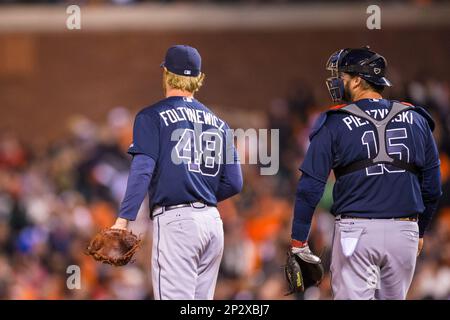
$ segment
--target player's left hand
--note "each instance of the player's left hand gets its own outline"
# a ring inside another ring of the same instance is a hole
[[[419,238],[418,249],[417,256],[419,256],[423,248],[424,240],[423,238]]]

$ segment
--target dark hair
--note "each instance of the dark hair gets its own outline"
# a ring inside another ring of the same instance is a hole
[[[380,85],[377,85],[368,81],[364,79],[363,79],[368,86],[369,87],[374,91],[381,94],[383,91],[385,87]]]
[[[371,82],[366,80],[361,77],[361,78],[363,81],[363,85],[365,89],[369,89],[376,92],[380,94],[383,92],[385,87],[380,85],[377,85]],[[358,76],[360,77],[358,74],[354,73],[348,73],[352,79],[353,78],[356,76]]]

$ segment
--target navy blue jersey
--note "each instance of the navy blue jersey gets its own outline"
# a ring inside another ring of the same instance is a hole
[[[217,205],[217,194],[225,164],[231,163],[227,158],[231,155],[231,162],[237,162],[237,158],[232,139],[229,139],[229,126],[206,107],[194,98],[180,97],[170,97],[140,111],[136,117],[133,132],[133,143],[127,152],[131,154],[145,154],[154,159],[156,164],[149,189],[150,208],[156,205],[164,206],[199,201],[212,205]]]
[[[385,164],[379,164],[368,168],[362,169],[340,177],[336,181],[333,192],[334,202],[331,212],[335,214],[347,214],[355,216],[377,218],[386,218],[408,216],[422,213],[424,209],[424,204],[422,199],[420,175],[416,175],[410,172]],[[375,129],[372,124],[365,120],[342,112],[328,112],[319,118],[311,136],[311,142],[305,158],[300,170],[312,177],[322,182],[326,181],[332,168],[343,167],[353,162],[373,157],[377,154],[378,138]],[[413,163],[423,171],[439,166],[439,159],[437,150],[428,121],[416,111],[410,110],[397,115],[387,126],[386,137],[387,152],[392,156],[408,162]],[[392,101],[381,99],[362,99],[355,103],[375,119],[380,120],[386,116],[392,105]]]

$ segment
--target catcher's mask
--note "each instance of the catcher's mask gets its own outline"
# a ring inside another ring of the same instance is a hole
[[[368,46],[355,49],[350,48],[342,49],[335,52],[331,55],[326,64],[326,69],[331,71],[331,77],[326,79],[326,85],[334,103],[342,100],[344,96],[344,83],[341,77],[342,73],[347,73],[358,76],[369,82],[379,86],[392,86],[391,82],[385,77],[385,73],[387,65],[386,59],[382,56],[370,50]]]

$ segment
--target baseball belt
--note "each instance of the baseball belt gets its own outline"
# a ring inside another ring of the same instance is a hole
[[[197,209],[202,209],[208,206],[212,206],[200,201],[196,201],[198,202],[193,202],[180,204],[176,205],[160,206],[156,205],[153,210],[151,210],[150,218],[153,220],[156,216],[163,214],[163,213],[171,210],[183,208],[187,207],[191,207]]]
[[[346,215],[339,215],[335,218],[340,219],[354,219],[367,220],[371,220],[376,219],[374,220],[384,219],[388,220],[392,219],[398,221],[406,221],[417,222],[418,220],[418,219],[417,215],[413,216],[405,217],[400,217],[394,218],[396,217],[390,218],[374,218],[358,217]]]

